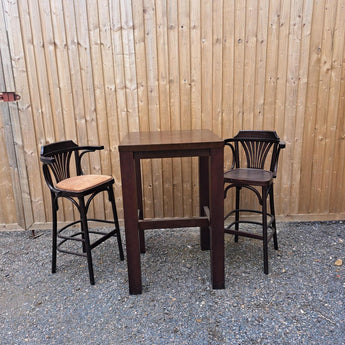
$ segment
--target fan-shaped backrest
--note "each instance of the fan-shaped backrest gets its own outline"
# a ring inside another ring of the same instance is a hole
[[[271,157],[271,161],[269,167],[270,170],[275,173],[277,162],[279,151],[278,153],[278,148],[280,140],[276,132],[274,131],[239,131],[239,133],[230,141],[234,143],[234,151],[233,149],[235,164],[237,168],[241,168],[241,157],[245,156],[246,166],[247,168],[264,169],[267,157]],[[243,149],[244,155],[241,155],[241,148]]]
[[[49,167],[53,174],[57,183],[65,179],[70,177],[70,161],[73,154],[79,146],[71,140],[69,141],[65,141],[49,144],[42,147],[41,152],[41,162],[45,163],[43,167],[45,176],[48,181],[52,184],[51,178],[49,175]],[[76,159],[78,156],[76,154]]]

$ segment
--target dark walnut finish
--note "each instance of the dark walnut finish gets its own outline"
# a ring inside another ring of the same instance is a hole
[[[236,219],[225,228],[225,232],[235,235],[235,241],[238,242],[238,236],[243,236],[263,240],[264,273],[268,275],[268,243],[273,237],[274,243],[274,248],[278,250],[278,244],[276,226],[274,203],[273,181],[276,176],[279,154],[281,149],[285,148],[285,143],[281,141],[275,131],[241,131],[233,138],[224,140],[226,146],[230,147],[233,155],[232,166],[230,170],[225,172],[224,177],[225,188],[224,197],[225,198],[229,189],[235,188],[236,192],[236,202],[235,209],[225,216],[225,220],[229,218],[234,214]],[[243,187],[254,192],[261,207],[261,211],[244,209],[240,209],[240,192]],[[258,234],[248,231],[240,230],[240,224],[259,224],[262,228],[262,233]],[[240,213],[255,213],[261,215],[263,221],[256,221],[240,218]],[[268,198],[270,206],[270,213],[267,212],[267,202]]]
[[[224,214],[223,183],[223,154],[224,142],[219,137],[209,130],[187,130],[181,131],[133,132],[124,137],[119,146],[122,184],[125,228],[129,285],[129,294],[140,294],[142,290],[140,254],[145,252],[145,243],[144,230],[151,229],[193,227],[200,227],[200,234],[201,250],[211,249],[211,266],[212,286],[216,289],[224,289],[224,226],[223,222]],[[148,219],[144,218],[143,210],[140,165],[140,159],[179,157],[195,157],[199,157],[199,182],[200,204],[200,216],[189,218],[174,218]]]

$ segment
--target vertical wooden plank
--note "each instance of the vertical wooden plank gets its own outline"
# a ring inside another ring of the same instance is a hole
[[[190,4],[190,58],[191,64],[190,68],[191,78],[191,128],[196,129],[201,129],[202,124],[201,117],[201,67],[200,63],[201,59],[201,1],[191,1]]]
[[[245,17],[246,25],[244,45],[245,45],[244,70],[244,87],[245,93],[243,105],[243,124],[244,128],[249,129],[253,129],[254,121],[254,112],[255,90],[255,86],[256,82],[255,79],[256,75],[255,71],[256,61],[257,32],[258,10],[258,2],[255,0],[247,0]]]
[[[222,70],[223,76],[222,80],[223,84],[222,90],[223,94],[222,100],[223,104],[223,114],[222,137],[227,138],[234,136],[233,123],[233,118],[234,72],[234,1],[225,1],[223,4],[223,68]],[[232,154],[230,150],[226,149],[224,151],[224,166],[225,170],[230,169],[232,160]],[[233,207],[233,198],[228,196],[224,201],[224,205],[226,215]]]
[[[112,170],[116,180],[115,183],[115,197],[119,215],[119,217],[123,217],[121,185],[121,177],[119,173],[119,156],[117,146],[123,136],[127,134],[128,130],[127,113],[124,67],[122,41],[122,26],[121,21],[120,0],[114,0],[110,2],[110,15],[109,13],[111,28],[112,50],[112,55],[115,77],[115,88],[116,108],[113,112],[111,122],[116,126],[112,126],[113,131],[110,137],[110,146],[112,148]]]
[[[57,66],[57,61],[55,53],[55,45],[51,9],[48,1],[44,1],[37,4],[39,11],[39,16],[41,19],[41,28],[43,40],[43,48],[45,53],[46,75],[48,86],[44,92],[46,93],[49,88],[49,92],[46,97],[49,96],[51,111],[51,120],[54,130],[54,140],[56,141],[65,140],[65,131],[62,113],[61,94],[59,84],[59,80]],[[48,137],[45,141],[50,142]]]
[[[254,112],[255,90],[255,72],[256,58],[258,14],[258,2],[255,0],[247,0],[245,14],[244,12],[246,26],[245,31],[244,48],[245,52],[244,59],[244,79],[243,83],[244,85],[243,108],[243,128],[245,129],[252,130],[254,125]],[[256,208],[258,203],[254,194],[250,193],[248,196],[246,204],[251,209]]]
[[[51,9],[49,1],[38,2],[37,4],[39,8],[39,16],[41,20],[41,28],[43,40],[43,46],[45,54],[45,60],[48,83],[48,87],[46,90],[42,90],[43,96],[49,98],[52,116],[51,121],[54,131],[54,141],[66,140],[66,132],[63,113],[63,101],[61,96],[61,92],[58,67],[58,57],[56,53],[56,43],[54,35],[53,18],[54,14]],[[51,199],[50,192],[47,186],[43,186],[44,196],[44,202],[47,216],[47,220],[51,220]],[[65,219],[64,212],[67,203],[64,203],[64,207],[60,207],[59,219]],[[67,206],[68,212],[65,218],[72,219],[73,217],[70,205]],[[52,142],[52,139],[46,138],[46,143]],[[33,20],[36,20],[36,14]]]
[[[89,36],[89,32],[94,30],[89,26],[88,13],[89,10],[85,1],[75,0],[74,7],[69,7],[68,10],[75,14],[71,24],[72,26],[75,19],[75,39],[77,43],[77,48],[73,52],[74,56],[73,59],[79,58],[73,62],[80,70],[79,75],[75,77],[76,83],[80,83],[80,91],[77,95],[79,104],[79,111],[83,111],[77,123],[82,125],[83,139],[85,144],[99,144],[97,111],[104,112],[99,103],[103,100],[99,100],[97,106],[95,98],[102,95],[99,89],[99,85],[96,78],[94,81],[94,72],[99,79],[99,71],[92,72],[95,68],[94,59],[99,59],[99,56],[91,51],[91,46],[94,42],[94,36],[93,31]],[[100,173],[100,159],[98,154],[85,157],[90,159],[91,168],[88,170],[94,173]],[[97,170],[93,167],[93,161],[96,162]],[[102,119],[103,115],[101,112],[100,116]],[[73,37],[71,43],[73,46]],[[97,49],[97,44],[94,49]],[[98,90],[95,89],[98,85]],[[95,9],[92,10],[94,14]]]
[[[60,84],[59,85],[61,92],[63,115],[65,126],[65,137],[72,140],[77,140],[76,129],[74,118],[74,110],[69,69],[69,62],[67,48],[67,43],[65,35],[65,28],[62,4],[61,2],[51,1],[52,20],[52,26],[54,30],[53,34],[55,39],[55,53],[58,65],[58,76]]]
[[[143,0],[134,0],[132,5],[133,11],[135,46],[136,65],[138,89],[138,106],[140,130],[143,131],[150,131],[149,116],[148,87],[146,69],[146,60],[145,37],[144,11]],[[144,199],[144,213],[146,217],[153,217],[154,213],[153,206],[152,173],[151,162],[147,160],[141,160],[142,172],[142,183]]]
[[[98,144],[97,122],[93,121],[94,126],[91,126],[91,133],[88,137],[87,122],[88,116],[85,116],[85,110],[83,99],[83,87],[79,54],[79,45],[77,33],[77,15],[75,14],[74,3],[70,1],[64,1],[62,5],[63,7],[64,24],[66,32],[66,40],[70,81],[71,95],[73,102],[73,118],[70,113],[67,124],[69,126],[71,122],[75,122],[75,125],[78,144],[82,145],[91,144]],[[101,170],[99,154],[97,153],[94,155],[88,155],[82,162],[82,167],[85,172],[100,173]],[[102,218],[104,217],[104,208],[103,197],[99,196],[92,204],[89,215]],[[80,25],[85,25],[87,28],[87,18],[84,17],[85,21]],[[87,68],[94,67],[91,59],[91,63]],[[94,115],[94,121],[96,118]]]
[[[246,1],[241,1],[237,0],[235,3],[235,35],[234,68],[234,98],[233,96],[234,104],[234,118],[233,123],[234,133],[236,133],[243,128],[243,113],[244,91],[244,75],[245,71],[244,67],[245,51],[245,45],[244,43],[245,39],[246,17],[245,19],[246,7]]]
[[[145,41],[145,36],[144,13],[143,0],[133,0],[133,6],[132,4],[133,12],[134,31],[135,45],[136,69],[137,74],[138,92],[138,101],[139,123],[139,127],[141,131],[149,131],[149,123],[148,100],[148,93],[146,73],[146,64]]]
[[[192,121],[191,116],[191,104],[190,100],[191,98],[190,61],[190,22],[189,18],[190,14],[189,1],[178,0],[178,13],[179,35],[179,60],[180,74],[179,72],[180,80],[180,103],[181,125],[181,129],[186,130],[191,129],[191,125]]]
[[[331,192],[334,175],[335,177],[333,163],[339,159],[335,154],[338,110],[339,106],[341,81],[343,57],[344,57],[344,43],[345,29],[344,24],[341,27],[341,23],[344,23],[344,5],[341,0],[338,0],[338,4],[334,4],[333,1],[331,5],[334,9],[334,14],[332,18],[332,26],[327,39],[333,39],[332,45],[330,47],[331,50],[330,55],[331,61],[329,65],[330,69],[329,94],[327,108],[327,118],[326,137],[323,159],[323,165],[324,165],[321,185],[322,193],[321,206],[320,204],[321,213],[329,213],[331,208],[332,196]]]
[[[275,128],[282,138],[283,136],[285,119],[286,101],[287,74],[288,70],[288,64],[289,60],[288,56],[289,52],[289,42],[290,20],[291,8],[293,1],[289,0],[281,0],[279,28],[279,40],[277,60],[277,76],[276,87],[275,110],[274,114],[266,114],[270,116],[266,117],[264,123],[265,128]],[[287,142],[287,146],[289,146],[291,142]]]
[[[69,66],[72,74],[71,78],[73,109],[76,109],[75,116],[70,118],[76,123],[77,128],[77,140],[80,145],[93,144],[98,144],[98,139],[96,115],[96,108],[94,98],[94,92],[92,72],[92,63],[90,55],[90,48],[88,30],[87,8],[85,1],[75,1],[73,2],[65,2],[64,7],[66,22],[66,43],[68,47],[71,46],[68,56]],[[87,172],[99,173],[101,170],[95,171],[92,167],[92,160],[96,161],[100,169],[100,162],[98,153],[95,155],[86,155],[82,162],[82,168]],[[90,216],[94,216],[94,204],[92,203]],[[104,204],[98,204],[101,208]],[[79,88],[79,90],[74,90],[74,88]],[[102,213],[98,216],[103,217]],[[66,122],[66,126],[70,125]]]
[[[159,80],[159,98],[160,120],[162,130],[170,130],[171,126],[170,115],[169,82],[168,35],[167,4],[166,0],[156,0],[156,15],[157,37],[158,74]],[[171,206],[171,202],[173,199],[173,184],[172,163],[172,159],[162,159],[162,173],[163,195],[163,215],[169,217],[173,216],[173,209]]]
[[[46,142],[53,142],[55,138],[53,123],[54,125],[49,95],[45,90],[49,89],[47,76],[48,72],[45,56],[44,45],[41,21],[39,10],[39,5],[36,0],[28,2],[29,8],[29,13],[30,25],[32,30],[33,56],[35,60],[35,66],[38,66],[36,70],[38,94],[33,97],[40,99],[40,110],[38,113],[42,119],[45,135],[44,137],[38,137],[38,143],[40,146]]]
[[[341,79],[340,97],[337,114],[338,114],[337,125],[336,145],[335,150],[334,169],[337,173],[333,173],[334,177],[332,181],[332,188],[331,193],[332,197],[331,212],[344,212],[345,206],[345,186],[344,182],[345,178],[345,160],[341,158],[345,156],[345,119],[344,115],[345,111],[345,51],[344,49]]]
[[[334,43],[333,38],[336,10],[336,2],[326,0],[324,11],[325,15],[324,20],[323,33],[321,49],[320,74],[319,77],[319,86],[317,98],[317,110],[315,128],[313,159],[313,164],[315,168],[312,170],[311,191],[311,207],[312,211],[317,213],[325,211],[321,209],[321,200],[324,196],[322,186],[322,176],[324,167],[326,142],[330,139],[326,137],[327,133],[327,120],[329,115],[328,110],[332,63],[332,47]],[[332,119],[332,114],[330,114]]]
[[[206,1],[202,1],[201,4],[201,61],[202,73],[201,77],[202,85],[202,128],[212,128],[212,84],[213,80],[212,73],[212,68],[209,67],[213,65],[212,58],[212,36],[213,38],[212,29],[213,28],[212,21],[213,18],[211,14],[213,10],[212,7],[212,2]]]
[[[37,145],[38,151],[43,144],[54,142],[55,140],[55,132],[54,123],[61,124],[61,121],[55,120],[52,111],[51,100],[54,100],[54,97],[50,97],[49,88],[48,74],[50,74],[49,53],[47,54],[48,62],[46,58],[46,49],[43,48],[47,45],[44,36],[45,26],[41,19],[38,1],[28,1],[28,6],[30,25],[32,32],[32,36],[31,38],[33,47],[29,55],[33,54],[31,58],[35,60],[29,63],[34,63],[32,72],[37,75],[32,77],[37,79],[37,88],[32,88],[33,93],[32,98],[34,99],[32,103],[36,106],[40,106],[38,110],[36,107],[35,111],[40,119],[36,125],[39,129],[42,125],[42,131],[38,129]],[[49,218],[51,211],[51,207],[50,192],[46,185],[42,173],[41,178],[42,191],[43,191],[41,203],[45,209],[45,213]],[[49,36],[49,27],[47,30]]]
[[[244,87],[245,71],[245,50],[246,20],[246,7],[247,1],[241,1],[237,0],[235,3],[235,11],[234,18],[235,24],[234,39],[235,37],[234,46],[234,86],[233,90],[234,94],[233,99],[234,104],[233,109],[234,109],[233,116],[233,126],[234,134],[237,134],[239,130],[245,129],[247,125],[243,122],[245,91]],[[247,203],[248,199],[249,191],[245,190],[241,199],[241,204],[243,208],[248,207]]]
[[[264,126],[268,129],[274,128],[282,139],[285,140],[286,148],[283,152],[284,158],[278,168],[279,179],[276,181],[276,185],[278,192],[275,197],[275,202],[277,209],[282,210],[286,213],[288,213],[288,200],[286,196],[282,191],[285,185],[285,191],[289,191],[290,176],[291,156],[292,141],[290,136],[284,134],[285,118],[290,116],[286,113],[287,91],[287,76],[289,65],[289,46],[290,18],[291,11],[294,1],[288,0],[282,0],[281,4],[279,38],[277,69],[277,74],[275,108],[275,112],[264,119]],[[284,170],[283,166],[285,166],[288,170]],[[292,22],[295,18],[291,18]]]
[[[128,120],[129,131],[138,131],[139,129],[138,104],[137,103],[137,87],[136,72],[135,59],[134,36],[133,30],[134,30],[132,10],[131,2],[127,0],[120,0],[121,17],[122,31],[122,35],[124,59],[124,65],[126,85],[126,96]]]
[[[279,42],[280,12],[280,1],[270,1],[268,24],[267,35],[267,50],[266,71],[265,90],[264,113],[264,117],[262,123],[263,129],[267,129],[272,128],[272,125],[275,112],[275,104],[276,96],[277,80],[278,58],[279,46]],[[280,132],[278,135],[282,135]]]
[[[223,51],[222,74],[223,72],[222,81],[223,85],[222,90],[223,95],[222,100],[223,106],[223,115],[222,136],[225,138],[230,138],[235,134],[233,128],[233,116],[234,74],[234,6],[234,2],[229,2],[225,1],[223,5]],[[225,158],[225,162],[227,163],[229,159]]]
[[[15,82],[16,91],[22,97],[18,105],[19,113],[17,117],[13,108],[17,108],[16,104],[10,105],[10,116],[14,115],[12,123],[13,127],[14,140],[18,149],[17,153],[19,162],[19,172],[25,215],[25,228],[28,228],[34,221],[45,218],[43,206],[38,204],[37,210],[33,210],[35,204],[42,194],[38,172],[40,168],[38,161],[36,142],[36,135],[22,135],[22,133],[35,133],[34,114],[33,116],[30,97],[29,72],[25,61],[26,56],[24,48],[28,41],[21,35],[17,34],[22,32],[20,10],[17,3],[9,2],[4,2],[5,12],[7,15],[8,31],[8,35],[12,60],[13,73]],[[37,188],[34,184],[37,183]]]
[[[161,129],[160,122],[159,94],[158,83],[158,67],[157,48],[156,25],[156,8],[154,0],[144,0],[144,8],[145,38],[147,73],[148,90],[149,122],[149,127],[152,131]],[[154,217],[163,217],[163,192],[162,169],[162,165],[161,160],[151,160],[152,172],[152,185],[153,197]]]
[[[223,55],[222,45],[223,27],[223,18],[222,14],[223,8],[223,1],[217,1],[213,3],[213,7],[212,11],[213,19],[213,28],[212,32],[213,38],[213,42],[212,75],[212,129],[217,135],[222,136],[222,83],[223,75],[222,71]]]
[[[86,124],[88,128],[88,142],[91,144],[99,143],[105,146],[105,150],[89,156],[92,161],[92,170],[97,174],[102,173],[104,168],[104,173],[110,173],[109,164],[109,154],[108,145],[109,139],[107,127],[107,112],[105,94],[105,84],[103,68],[107,69],[107,75],[111,74],[111,70],[103,66],[104,63],[102,53],[103,43],[100,36],[100,9],[104,10],[102,6],[98,7],[96,2],[92,1],[88,1],[85,8],[81,7],[84,19],[79,23],[79,27],[82,32],[84,31],[84,44],[87,48],[89,43],[91,47],[82,53],[87,54],[86,58],[90,63],[86,70],[91,67],[92,73],[92,79],[87,81],[86,78],[91,78],[91,74],[84,74],[85,86],[88,85],[86,90],[85,98],[89,96],[87,92],[93,90],[93,94],[87,102],[91,102],[88,106],[92,105],[87,111],[87,117],[84,117],[84,121],[89,120]],[[104,218],[104,201],[103,197],[98,197],[94,201],[95,217]],[[85,56],[83,56],[83,63],[85,63]],[[80,1],[80,6],[84,6]],[[91,87],[91,80],[93,82]]]
[[[66,118],[68,126],[73,122],[75,122],[76,134],[78,143],[82,144],[87,143],[88,137],[87,139],[86,126],[84,112],[81,77],[80,72],[80,67],[78,49],[75,16],[73,2],[69,1],[63,1],[62,4],[63,23],[65,30],[66,37],[65,38],[66,47],[65,48],[67,51],[68,65],[64,67],[69,76],[71,85],[71,92],[70,97],[72,98],[73,106],[73,117],[70,113],[67,119]]]
[[[303,134],[304,139],[302,152],[303,162],[301,173],[301,183],[299,196],[299,212],[303,213],[307,213],[311,211],[311,187],[310,182],[312,178],[313,162],[312,158],[313,154],[313,146],[315,134],[315,126],[317,107],[317,103],[318,91],[321,50],[322,31],[324,18],[324,11],[325,1],[321,0],[313,3],[313,11],[311,31],[310,46],[307,95],[306,100],[305,123]]]
[[[62,2],[51,1],[50,3],[52,15],[52,23],[55,47],[55,53],[57,64],[59,87],[61,93],[62,113],[65,126],[65,138],[78,142],[77,135],[76,126],[74,118],[74,107],[69,64],[68,48],[66,38]],[[63,212],[58,212],[58,220],[68,220],[73,219],[73,213],[69,203],[64,203]]]
[[[10,166],[10,160],[16,163],[11,124],[9,113],[8,104],[4,103],[0,103],[0,149],[1,147],[0,157],[0,224],[6,224],[17,223],[17,215],[15,199],[14,195],[15,189],[13,185],[13,178],[15,178],[17,174],[12,174],[16,171]],[[0,6],[0,90],[6,90],[5,79],[2,66],[3,66],[2,53],[5,47],[2,45],[4,36],[6,37],[6,31],[3,27],[4,23],[3,19],[2,6]],[[22,205],[20,202],[19,205],[18,210],[22,210]],[[19,199],[21,202],[21,194]],[[13,157],[9,157],[10,154]]]
[[[0,206],[4,211],[0,217],[0,223],[8,224],[9,223],[18,223],[19,227],[26,228],[25,217],[25,213],[32,214],[31,206],[29,198],[22,194],[23,187],[27,190],[28,188],[23,149],[21,137],[17,135],[18,129],[20,134],[18,107],[4,103],[0,103],[0,120],[1,158],[1,181],[5,181],[5,185],[1,187],[3,197],[0,199],[6,202],[2,202]],[[15,90],[10,49],[7,28],[4,21],[6,21],[3,2],[1,0],[0,7],[0,90]],[[15,200],[11,202],[11,196]],[[17,145],[14,144],[16,139]]]
[[[102,106],[102,94],[101,89],[102,81],[99,81],[101,71],[98,69],[100,65],[95,65],[94,59],[101,60],[99,56],[95,51],[99,45],[99,40],[95,42],[95,31],[98,23],[89,22],[88,16],[88,12],[94,13],[97,19],[97,9],[88,7],[86,1],[74,0],[74,7],[69,7],[69,11],[75,12],[75,35],[74,39],[76,40],[78,49],[74,50],[74,60],[77,56],[79,61],[74,61],[74,64],[79,64],[80,74],[76,82],[80,84],[81,89],[78,95],[79,106],[83,111],[81,123],[84,128],[83,136],[86,144],[99,144],[99,139],[97,121],[98,113],[96,112],[105,110]],[[97,157],[99,168],[100,166],[99,156]],[[91,47],[94,43],[93,52]],[[99,98],[97,105],[96,98]],[[99,117],[103,117],[102,113]],[[94,72],[96,75],[94,78]],[[95,157],[90,158],[97,159]]]
[[[296,118],[294,125],[295,129],[294,145],[292,173],[290,191],[290,205],[289,209],[291,214],[297,214],[299,211],[299,196],[301,180],[301,172],[304,162],[302,156],[303,137],[304,121],[304,117],[306,109],[306,103],[308,80],[308,66],[310,50],[311,25],[313,8],[313,0],[305,0],[304,4],[302,22],[301,46],[300,50],[299,59],[300,63],[297,101]]]
[[[331,197],[329,202],[330,204],[330,212],[333,213],[344,212],[345,206],[345,186],[344,182],[345,178],[345,160],[342,158],[345,157],[345,79],[345,47],[343,47],[342,57],[342,61],[338,61],[341,67],[341,72],[336,69],[341,77],[339,91],[339,98],[337,102],[338,108],[336,109],[337,115],[337,120],[335,138],[336,139],[335,143],[333,164],[332,183],[330,193]],[[345,9],[345,0],[338,0],[337,23],[334,37],[340,39],[340,36],[344,36],[345,24],[343,20],[339,22],[338,20]]]
[[[110,13],[110,6],[108,0],[104,0],[98,2],[99,14],[100,36],[100,42],[102,62],[102,71],[104,83],[104,98],[105,102],[104,121],[103,127],[98,126],[99,134],[100,137],[104,143],[105,149],[101,151],[102,165],[102,173],[105,174],[113,175],[116,182],[114,186],[116,196],[121,195],[120,184],[120,173],[119,169],[112,169],[111,159],[114,159],[114,163],[118,165],[119,163],[119,158],[117,150],[116,143],[119,143],[119,137],[117,121],[117,104],[115,94],[115,78],[112,53],[113,53],[111,28]],[[106,201],[105,206],[105,210],[108,218],[112,219],[112,211],[110,203]],[[103,135],[106,131],[107,135]]]
[[[17,216],[15,200],[13,191],[12,176],[12,170],[9,164],[9,158],[6,151],[6,139],[11,139],[5,134],[6,130],[11,130],[10,123],[3,122],[3,117],[8,119],[9,110],[4,108],[9,106],[7,104],[1,103],[0,106],[0,111],[2,116],[0,116],[0,148],[1,146],[0,162],[0,224],[8,224],[17,223]],[[2,68],[0,68],[0,78],[3,78]],[[2,64],[1,53],[0,55],[0,67]],[[0,87],[4,85],[0,80]],[[1,16],[0,20],[2,20]],[[3,90],[5,88],[1,88]]]
[[[34,46],[35,42],[31,24],[29,8],[27,2],[23,0],[18,8],[21,25],[22,26],[24,55],[25,55],[25,67],[27,72],[28,90],[30,90],[27,100],[29,102],[32,109],[32,128],[22,128],[23,133],[26,138],[28,133],[35,133],[35,135],[30,135],[31,139],[24,143],[24,147],[27,153],[29,153],[25,160],[30,161],[28,168],[28,174],[30,185],[31,202],[34,216],[34,221],[38,221],[45,218],[45,212],[42,195],[43,194],[41,180],[39,172],[41,167],[39,162],[38,153],[40,146],[44,143],[45,133],[43,119],[43,111],[39,89],[37,57]],[[36,31],[40,31],[39,27]]]
[[[290,207],[292,203],[290,199],[289,194],[291,191],[294,181],[292,180],[294,167],[293,163],[296,158],[295,146],[298,145],[295,132],[298,126],[299,136],[303,131],[304,121],[296,122],[297,114],[298,95],[300,78],[300,50],[303,10],[303,2],[291,2],[289,31],[288,40],[288,52],[287,56],[288,62],[287,67],[286,90],[286,98],[284,122],[284,138],[287,143],[288,148],[284,153],[284,159],[281,163],[281,168],[283,172],[281,179],[281,185],[280,194],[288,196],[289,197],[281,197],[281,209],[290,213]]]
[[[170,104],[170,108],[171,130],[177,130],[181,129],[180,98],[179,53],[178,26],[179,25],[178,18],[178,13],[177,0],[168,2],[168,40],[169,62],[169,76]],[[182,172],[181,159],[177,158],[173,160],[173,207],[175,216],[183,216],[182,193]]]
[[[178,14],[179,36],[179,64],[180,72],[179,70],[180,84],[180,103],[181,129],[186,130],[191,129],[192,120],[191,115],[191,86],[190,41],[190,1],[180,0],[178,2]],[[183,197],[183,212],[184,216],[191,216],[193,212],[192,193],[192,167],[190,158],[182,158],[182,181],[183,191],[182,189]]]
[[[42,111],[39,88],[37,75],[38,67],[36,64],[36,56],[34,46],[34,34],[31,28],[30,14],[28,5],[27,1],[22,1],[18,7],[20,22],[23,32],[23,52],[25,55],[25,59],[27,72],[28,86],[31,91],[30,99],[28,100],[30,103],[32,108],[33,124],[35,129],[37,142],[43,144],[45,136],[43,119],[42,115]],[[45,65],[43,62],[43,69]],[[40,29],[36,30],[40,32]],[[25,128],[25,133],[27,130]]]
[[[257,33],[256,59],[255,74],[255,86],[253,122],[253,129],[259,130],[263,128],[264,105],[265,103],[265,83],[266,69],[267,67],[266,62],[268,58],[267,52],[268,40],[268,16],[269,12],[270,2],[264,0],[260,0],[258,6]],[[275,1],[276,3],[279,1]]]
[[[118,117],[119,131],[120,136],[119,139],[120,140],[127,134],[128,130],[127,112],[126,97],[126,84],[124,66],[124,56],[122,38],[122,26],[121,19],[120,0],[115,0],[110,3],[112,4],[110,17],[112,28],[113,54],[113,60],[115,71],[115,81]],[[137,8],[136,6],[133,8]]]
[[[178,11],[177,0],[168,2],[168,40],[169,62],[169,72],[170,80],[169,78],[170,102],[170,109],[171,129],[176,130],[181,129],[180,99],[180,86],[179,79],[180,81],[179,70],[179,50],[178,15]]]
[[[126,109],[128,128],[129,131],[139,131],[138,95],[137,88],[135,51],[134,32],[134,28],[132,8],[132,3],[126,0],[120,0],[120,21],[122,29],[121,32],[121,37],[123,53],[123,62],[125,82],[123,85],[125,87],[126,101]],[[120,135],[125,135],[127,132],[120,131]]]
[[[202,125],[201,116],[201,67],[200,63],[201,59],[201,5],[200,1],[190,1],[190,56],[191,64],[190,68],[191,78],[191,128],[196,129],[200,129]],[[199,164],[197,159],[192,159],[192,187],[193,215],[199,215]]]

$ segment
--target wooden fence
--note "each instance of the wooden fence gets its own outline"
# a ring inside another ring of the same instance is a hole
[[[91,155],[85,166],[89,172],[111,174],[116,178],[115,189],[119,211],[122,218],[121,185],[117,144],[128,131],[209,128],[223,138],[231,137],[241,129],[273,129],[286,141],[286,148],[282,153],[276,185],[276,207],[281,220],[310,220],[345,219],[345,49],[345,0],[213,0],[43,0],[0,0],[0,91],[15,91],[22,97],[18,103],[0,103],[0,134],[0,225],[1,229],[46,227],[50,219],[50,196],[42,178],[39,154],[41,145],[59,140],[72,139],[81,144],[101,144],[105,146],[103,153]],[[144,208],[147,216],[176,216],[196,214],[198,207],[197,160],[188,158],[144,161],[143,172]],[[110,212],[103,200],[98,199],[93,210],[98,215]],[[74,216],[66,205],[60,221]]]

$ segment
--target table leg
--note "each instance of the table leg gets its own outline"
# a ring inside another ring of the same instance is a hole
[[[139,214],[138,213],[139,219],[143,219],[144,216],[143,211],[142,189],[141,177],[141,174],[140,159],[138,158],[135,159],[136,180],[137,195],[137,199]],[[139,229],[140,250],[141,254],[146,252],[145,245],[145,239],[144,230]]]
[[[209,156],[200,156],[199,159],[199,198],[200,212],[200,216],[204,216],[204,206],[209,207]],[[201,250],[210,250],[210,232],[208,226],[203,226],[205,227],[200,227],[200,242]]]
[[[212,285],[214,289],[224,289],[225,285],[224,272],[224,205],[223,190],[224,186],[223,179],[224,179],[223,172],[223,149],[211,149],[210,176],[210,209],[211,243],[211,263]]]
[[[120,161],[122,185],[123,201],[124,217],[126,241],[127,259],[129,286],[129,294],[141,294],[142,290],[140,254],[138,230],[138,208],[136,184],[136,178],[135,163],[132,152],[120,152]]]

